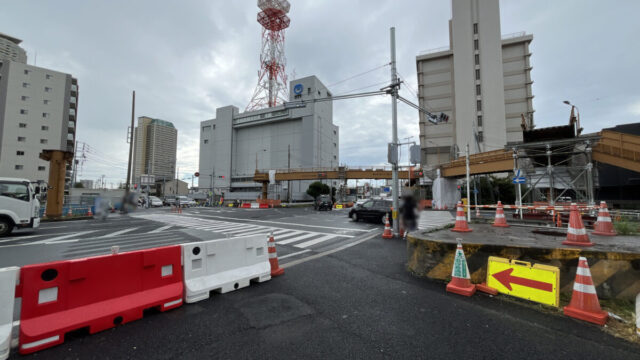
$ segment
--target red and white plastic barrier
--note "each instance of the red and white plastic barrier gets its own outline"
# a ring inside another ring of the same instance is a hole
[[[183,252],[185,299],[186,303],[192,303],[209,298],[210,290],[224,293],[249,286],[250,281],[263,282],[271,279],[269,259],[267,249],[267,240],[263,234],[241,238],[237,238],[182,244]]]
[[[17,267],[0,268],[0,359],[4,360],[8,358],[10,351],[13,320],[13,315],[16,284],[20,269]]]
[[[124,253],[24,266],[20,272],[20,282],[22,302],[20,319],[19,352],[24,355],[62,343],[66,332],[88,327],[91,334],[142,318],[144,309],[156,307],[163,311],[182,306],[183,286],[180,245],[149,249]]]
[[[571,211],[571,206],[564,206],[560,205],[556,206],[525,205],[520,206],[518,205],[502,205],[503,209],[523,209],[527,210],[548,211]],[[490,209],[494,209],[498,208],[498,204],[488,205],[474,205],[462,205],[465,207],[473,208]],[[584,210],[599,209],[599,205],[577,205],[578,210]]]

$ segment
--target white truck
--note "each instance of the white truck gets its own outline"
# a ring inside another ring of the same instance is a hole
[[[14,228],[38,228],[40,223],[40,202],[37,195],[40,193],[40,187],[34,185],[27,179],[0,177],[0,236],[5,236],[10,234]]]

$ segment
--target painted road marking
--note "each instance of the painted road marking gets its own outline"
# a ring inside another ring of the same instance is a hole
[[[174,225],[167,225],[148,232],[149,233],[158,233],[168,229],[172,227]]]
[[[235,220],[251,222],[256,222],[272,224],[291,225],[303,227],[321,228],[332,229],[344,230],[360,232],[365,232],[368,230],[364,230],[355,228],[341,228],[330,226],[310,225],[298,223],[292,223],[280,222],[265,220],[245,219],[229,217],[218,216],[212,215],[207,215],[201,214],[200,216]]]
[[[289,239],[281,241],[276,241],[276,244],[286,245],[287,244],[299,241],[310,238],[318,235],[314,233],[307,233],[307,234]]]
[[[290,257],[299,255],[305,253],[312,251],[308,249],[288,254],[283,256],[279,256],[279,260],[281,260]]]
[[[318,244],[337,237],[339,236],[330,235],[326,235],[326,236],[315,239],[299,244],[294,245],[295,247],[302,248],[306,248],[310,246]]]
[[[40,244],[56,242],[56,241],[66,239],[73,237],[77,237],[91,233],[98,231],[99,230],[89,230],[91,231],[78,232],[66,235],[56,237],[33,242],[30,244]]]
[[[320,253],[300,259],[289,262],[281,265],[282,268],[288,268],[309,261],[322,257],[338,252],[357,245],[364,242],[369,240],[379,235],[381,233],[377,232],[367,236],[361,239],[334,249],[328,250],[324,252]]]
[[[99,238],[108,238],[115,237],[119,235],[129,232],[133,231],[139,228],[137,227],[131,227],[133,228],[129,228],[118,231],[105,235],[104,235]]]

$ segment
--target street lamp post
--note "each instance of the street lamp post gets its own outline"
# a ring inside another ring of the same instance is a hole
[[[575,105],[570,102],[571,101],[565,100],[563,103],[572,107],[571,112],[570,118],[571,120],[574,116],[574,108],[578,114],[575,116],[577,121],[575,125],[573,126],[576,126],[576,135],[580,130],[580,115],[579,108]]]

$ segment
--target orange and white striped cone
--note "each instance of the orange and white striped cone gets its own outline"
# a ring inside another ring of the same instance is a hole
[[[566,240],[562,242],[563,245],[586,246],[593,246],[594,244],[590,242],[588,235],[582,221],[581,216],[578,210],[576,203],[572,203],[570,207],[570,217],[567,232],[567,236]]]
[[[384,231],[382,235],[382,238],[386,239],[390,239],[393,238],[393,235],[392,230],[389,221],[388,213],[385,218],[385,226]]]
[[[69,217],[73,216],[73,213],[71,205],[68,209],[67,216]]]
[[[88,210],[87,216],[92,217],[93,217],[93,215],[91,207],[89,207]]]
[[[613,227],[612,221],[608,211],[607,206],[605,201],[601,201],[600,206],[599,212],[597,217],[597,221],[594,226],[593,234],[597,235],[606,236],[616,236],[617,234]]]
[[[477,205],[476,208],[475,216],[479,218],[480,217],[481,217],[480,209]]]
[[[468,225],[463,208],[462,202],[460,200],[457,204],[457,209],[455,226],[454,227],[451,231],[458,232],[469,232],[473,231],[468,227]]]
[[[559,212],[558,211],[557,216],[556,227],[561,227],[563,226],[562,223],[561,213]]]
[[[275,244],[274,235],[273,237],[273,230],[268,237],[268,248],[269,260],[271,267],[271,276],[274,277],[279,276],[284,274],[284,269],[279,267],[278,259]]]
[[[578,319],[594,323],[600,325],[604,325],[608,318],[608,313],[601,309],[594,284],[591,275],[586,257],[580,257],[575,278],[572,297],[569,305],[564,307],[563,311],[565,315]]]
[[[446,285],[446,291],[465,296],[472,296],[476,290],[476,285],[471,284],[469,271],[461,243],[461,239],[457,239],[457,245],[452,272],[452,280]]]
[[[46,218],[46,206],[44,206],[43,211],[42,218]]]
[[[504,213],[503,205],[502,205],[501,201],[498,201],[495,217],[494,224],[493,222],[492,226],[497,227],[509,227],[509,226],[506,221],[506,219]]]

